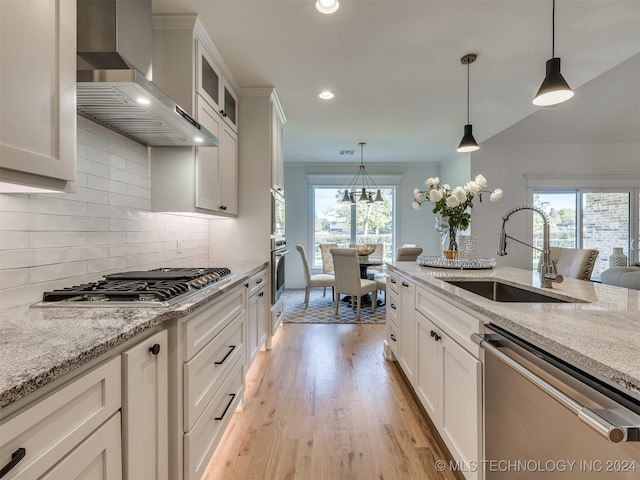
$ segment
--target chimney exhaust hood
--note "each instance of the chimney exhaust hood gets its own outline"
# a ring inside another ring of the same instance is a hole
[[[201,125],[151,81],[152,73],[151,59],[152,51],[151,0],[77,0],[77,7],[77,111],[81,115],[147,146],[219,146],[219,139]]]

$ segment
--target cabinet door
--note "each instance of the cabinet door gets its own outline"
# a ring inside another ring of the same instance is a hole
[[[247,365],[249,368],[258,352],[258,325],[259,321],[258,312],[258,301],[259,299],[257,293],[249,298],[248,313],[247,317],[248,319],[247,331],[248,335],[247,361]]]
[[[219,210],[228,214],[238,214],[237,161],[237,135],[228,125],[224,124],[221,132],[219,152],[220,157],[218,177],[219,187]]]
[[[76,100],[75,96],[76,54],[76,0],[23,0],[19,1],[0,1],[0,44],[13,47],[3,48],[0,57],[0,140],[0,174],[3,181],[39,188],[62,191],[75,177],[76,135]]]
[[[218,211],[220,207],[219,196],[219,185],[220,181],[219,172],[219,164],[222,147],[197,147],[196,173],[195,206],[199,208]],[[206,128],[219,138],[221,130],[221,120],[217,113],[205,102],[199,99],[198,102],[198,121]]]
[[[282,192],[284,191],[284,169],[283,146],[283,122],[276,108],[272,102],[272,189]]]
[[[427,413],[435,425],[439,427],[441,420],[439,416],[440,410],[440,394],[441,350],[441,342],[438,338],[442,336],[433,323],[420,313],[416,311],[416,334],[417,340],[416,363],[416,372],[415,391]]]
[[[39,479],[44,480],[75,479],[78,480],[122,480],[121,447],[120,414],[117,413],[103,425],[88,437],[55,466]],[[129,477],[133,478],[144,478],[142,477]]]
[[[482,401],[481,362],[458,344],[446,335],[442,335],[440,342],[442,346],[441,370],[442,374],[441,413],[441,424],[439,428],[442,437],[456,460],[462,461],[464,465],[469,465],[480,460],[482,444],[481,437]],[[468,472],[467,479],[473,479],[478,478],[478,472]]]
[[[223,107],[221,110],[221,115],[227,124],[231,127],[234,132],[237,132],[238,116],[238,101],[237,96],[228,84],[224,83],[223,84],[221,93],[223,101]]]
[[[223,105],[220,94],[222,83],[222,78],[218,68],[213,59],[200,40],[196,40],[196,59],[197,71],[196,92],[208,102],[213,109],[217,112],[221,110]]]
[[[123,423],[123,462],[125,478],[163,479],[168,477],[168,341],[167,331],[161,331],[122,354],[123,402],[122,407]]]
[[[412,385],[414,385],[415,356],[416,337],[415,332],[415,284],[400,277],[399,297],[400,296],[400,333],[399,363],[405,375]]]

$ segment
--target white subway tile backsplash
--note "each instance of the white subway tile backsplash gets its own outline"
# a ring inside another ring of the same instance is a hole
[[[29,268],[19,268],[17,269],[4,269],[0,270],[0,285],[2,285],[2,288],[12,288],[21,286],[25,286],[29,284]]]
[[[0,194],[0,211],[23,212],[29,212],[29,196],[22,194]]]
[[[29,248],[36,248],[59,247],[69,247],[87,244],[87,234],[83,232],[41,232],[31,231],[29,234]]]
[[[64,215],[87,216],[87,204],[83,202],[72,201],[60,198],[54,198],[42,196],[37,196],[33,195],[30,199],[29,206],[31,212],[33,213],[57,215]]]
[[[101,150],[88,147],[88,158],[78,158],[76,165],[77,170],[85,173],[89,173],[93,175],[108,178],[109,174],[109,160],[111,155]]]
[[[56,280],[61,280],[87,274],[87,264],[84,260],[79,262],[70,262],[29,268],[29,273],[30,283],[38,283]]]
[[[40,301],[43,292],[97,280],[106,274],[124,270],[156,268],[160,266],[184,267],[208,264],[208,219],[203,217],[151,212],[149,149],[82,117],[78,117],[76,193],[66,194],[40,194],[26,195],[0,194],[0,303],[3,307]],[[183,240],[182,254],[177,254],[176,239]]]
[[[34,214],[14,212],[0,212],[0,224],[3,230],[36,231],[59,231],[61,228],[61,217],[56,215]]]
[[[28,248],[29,244],[29,232],[15,231],[6,231],[0,230],[0,250],[13,250],[23,248]],[[0,269],[5,268],[0,262]],[[0,226],[1,229],[1,223]]]
[[[126,195],[122,195],[115,193],[108,193],[108,203],[111,205],[121,206],[138,209],[140,208],[140,199],[134,197],[130,197]]]
[[[102,190],[108,192],[121,194],[126,195],[127,193],[127,186],[124,182],[116,181],[102,177],[97,177],[92,175],[88,175],[88,182],[87,186],[93,189]]]
[[[62,217],[62,231],[87,232],[87,231],[98,232],[102,232],[108,230],[108,219],[101,218],[79,217]]]

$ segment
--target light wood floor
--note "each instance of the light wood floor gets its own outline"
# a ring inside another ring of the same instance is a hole
[[[271,352],[261,352],[247,376],[244,411],[235,413],[206,471],[203,480],[278,480],[282,479],[325,480],[350,479],[354,480],[453,479],[451,472],[437,472],[434,463],[440,459],[446,459],[437,445],[395,365],[384,360],[382,353],[385,325],[365,325],[287,324],[280,327]]]

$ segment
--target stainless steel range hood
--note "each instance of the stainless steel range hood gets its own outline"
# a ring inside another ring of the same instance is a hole
[[[79,114],[147,146],[219,146],[219,139],[202,126],[151,81],[152,73],[151,59],[152,53],[151,0],[77,0],[77,47],[78,59],[77,82],[77,110]]]

